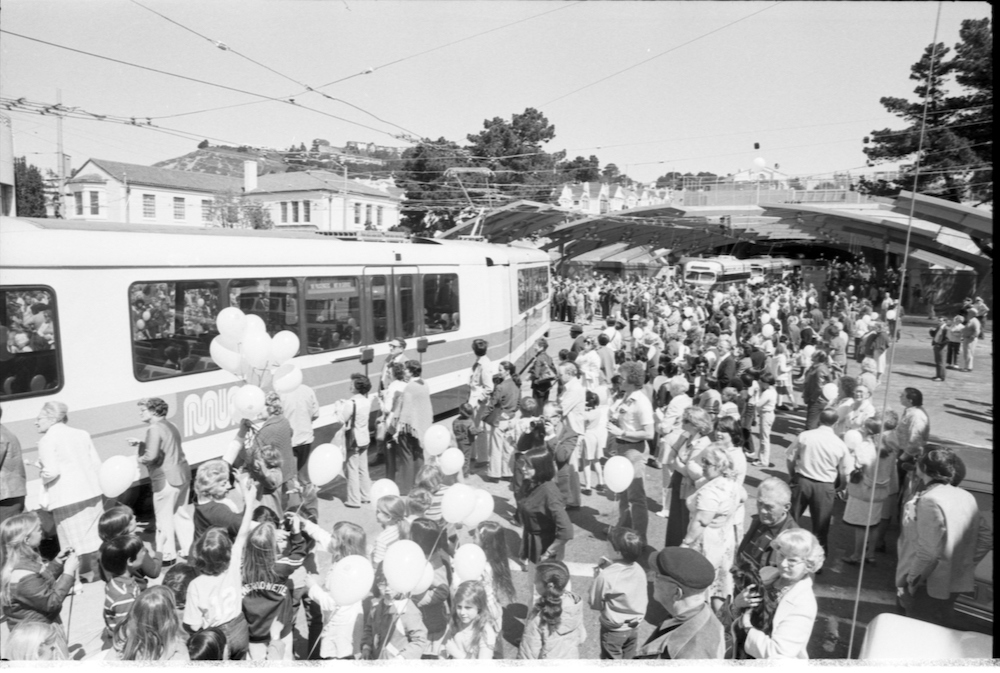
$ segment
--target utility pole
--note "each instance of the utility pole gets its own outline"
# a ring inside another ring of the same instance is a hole
[[[125,193],[124,203],[125,213],[125,223],[126,225],[130,224],[130,188],[127,176],[127,172],[123,172],[123,178]]]
[[[57,114],[57,141],[59,186],[58,191],[58,205],[59,211],[65,219],[66,212],[65,193],[65,184],[66,180],[65,169],[65,159],[63,143],[63,117],[61,111],[62,96],[61,95],[61,89],[57,89],[57,108],[61,108]]]
[[[344,185],[342,202],[343,201],[342,207],[343,211],[343,225],[344,231],[347,231],[348,215],[348,194],[347,190],[348,170],[345,162],[343,161],[342,166],[344,173]]]

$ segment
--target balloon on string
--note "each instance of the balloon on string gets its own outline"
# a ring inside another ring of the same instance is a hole
[[[148,322],[151,318],[151,313],[148,309],[142,313],[142,316],[141,316],[143,320]]]
[[[386,496],[399,496],[400,492],[396,483],[389,479],[381,479],[373,482],[371,489],[371,502],[373,506],[377,506],[379,499]]]
[[[329,594],[334,601],[340,606],[354,605],[364,599],[370,591],[374,580],[374,569],[368,558],[360,555],[349,555],[336,562],[331,570],[331,578]]]
[[[754,165],[760,168],[766,168],[767,164],[766,160],[762,157],[758,157],[753,160]]]
[[[773,336],[774,332],[774,327],[770,324],[765,324],[762,329],[762,334],[765,338],[769,338]]]
[[[486,556],[482,548],[473,543],[466,543],[457,550],[454,557],[453,566],[455,572],[460,582],[481,580],[486,564]]]
[[[886,319],[891,321],[896,319],[897,312],[893,309],[891,309],[886,312]]]
[[[99,484],[105,497],[116,498],[123,494],[131,486],[137,475],[138,463],[134,456],[115,455],[109,458],[103,462],[99,470]]]
[[[831,382],[826,384],[822,388],[822,393],[825,399],[829,401],[835,401],[839,394],[839,386],[835,383]]]
[[[691,329],[692,325],[690,320],[686,319],[682,322],[681,326],[682,330],[687,331]]]
[[[630,460],[623,456],[614,456],[608,460],[605,465],[604,472],[605,483],[610,490],[615,493],[620,493],[626,490],[632,482],[635,476],[635,471],[634,466]]]
[[[244,418],[255,418],[265,407],[266,397],[264,392],[258,386],[248,384],[241,387],[235,394],[233,398],[236,409]]]
[[[683,314],[684,316],[689,318],[693,316],[694,312],[692,308],[688,306],[686,306],[683,310]]]
[[[271,345],[271,338],[265,331],[252,331],[248,330],[244,336],[241,344],[242,354],[248,364],[255,369],[261,369],[267,366]]]
[[[425,565],[421,578],[417,584],[412,590],[412,595],[417,595],[425,593],[430,587],[433,582],[434,576],[434,569],[431,563],[427,562]]]
[[[764,312],[760,314],[760,319],[762,324],[766,325],[771,322],[771,317],[769,313]]]
[[[287,393],[292,391],[299,387],[302,383],[303,377],[301,370],[293,363],[285,363],[272,372],[272,385],[275,391],[279,393]]]
[[[252,332],[266,332],[266,325],[262,318],[255,314],[245,314],[246,326],[244,336]]]
[[[492,495],[488,492],[482,489],[475,489],[475,501],[471,513],[462,520],[463,525],[472,528],[485,521],[491,516],[494,510],[494,503]]]
[[[439,467],[444,475],[452,475],[456,474],[464,467],[465,457],[460,449],[453,447],[444,451],[439,458]]]
[[[137,329],[141,330],[145,329],[146,324],[144,320],[140,318],[140,319],[136,320],[135,324]]]
[[[446,427],[440,424],[436,424],[429,427],[425,433],[424,438],[424,451],[430,455],[434,456],[442,454],[448,448],[451,443],[451,431]]]
[[[202,297],[198,297],[197,302],[196,302],[198,307],[200,308],[205,306],[205,299]]]
[[[282,365],[298,353],[300,345],[299,337],[291,331],[285,330],[277,333],[271,338],[270,352],[268,361],[277,365]]]
[[[238,342],[246,330],[248,322],[247,317],[240,308],[232,307],[228,307],[220,311],[216,319],[216,326],[220,334]]]
[[[454,484],[445,491],[441,505],[443,518],[450,523],[457,524],[461,522],[471,514],[476,504],[475,489],[463,484]]]
[[[231,350],[224,345],[224,337],[220,336],[216,336],[210,343],[209,353],[212,361],[222,369],[236,375],[240,374],[241,362],[241,355],[237,352]]]
[[[321,487],[331,482],[342,473],[344,458],[341,448],[329,443],[318,445],[309,455],[307,466],[310,481],[317,486]]]
[[[399,540],[389,545],[386,551],[383,562],[383,569],[387,583],[394,593],[410,594],[422,579],[427,560],[422,550],[416,542],[409,540]],[[370,585],[366,588],[371,589]]]
[[[861,447],[863,440],[862,434],[857,429],[851,429],[846,432],[844,436],[844,442],[848,449],[855,450]]]
[[[779,317],[779,309],[777,308],[772,308],[769,312],[770,318],[775,321],[777,321]]]

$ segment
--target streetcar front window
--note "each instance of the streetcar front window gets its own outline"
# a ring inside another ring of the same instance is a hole
[[[544,301],[549,296],[548,269],[544,267],[538,267],[518,270],[518,311],[522,313]]]
[[[3,298],[0,309],[4,313],[0,317],[0,400],[12,399],[51,394],[61,389],[62,379],[59,357],[58,328],[58,319],[54,292],[50,288],[38,287],[9,287],[0,289]]]
[[[205,280],[173,282],[134,282],[129,289],[134,375],[141,381],[170,377],[187,373],[218,369],[209,353],[209,345],[217,334],[216,317],[220,310],[220,290],[218,282]]]
[[[691,270],[685,273],[685,281],[687,282],[701,284],[714,284],[716,281],[716,274],[713,272]]]
[[[307,350],[310,354],[359,345],[362,339],[361,326],[360,291],[357,277],[312,277],[305,280]]]
[[[459,303],[459,283],[457,274],[425,274],[423,278],[423,301],[425,334],[433,334],[458,330],[460,326]]]

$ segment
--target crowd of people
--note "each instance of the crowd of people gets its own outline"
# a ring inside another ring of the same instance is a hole
[[[308,464],[319,405],[309,387],[268,395],[260,416],[245,420],[224,457],[200,463],[193,477],[166,402],[152,397],[137,404],[147,435],[127,440],[149,471],[155,512],[155,546],[143,541],[133,511],[101,497],[97,455],[88,433],[70,426],[66,405],[46,403],[36,422],[45,511],[50,512],[62,552],[46,563],[39,551],[46,520],[5,499],[0,533],[0,606],[11,630],[3,651],[7,659],[59,659],[68,656],[60,612],[78,577],[87,574],[105,584],[103,658],[123,660],[293,660],[293,631],[302,609],[307,627],[304,659],[577,659],[586,640],[585,609],[597,611],[601,659],[805,658],[818,611],[813,581],[833,552],[828,545],[834,502],[846,500],[842,523],[854,532],[847,565],[876,562],[892,519],[900,521],[896,571],[897,595],[904,614],[948,626],[958,593],[971,590],[975,565],[992,547],[992,531],[961,482],[966,472],[959,455],[929,443],[930,425],[920,389],[905,388],[895,409],[877,406],[900,313],[895,302],[852,293],[849,273],[839,286],[817,289],[798,280],[704,292],[661,279],[556,281],[552,317],[572,320],[573,345],[552,356],[546,338],[537,340],[528,369],[491,359],[487,341],[473,341],[467,400],[453,424],[453,442],[465,457],[461,470],[448,475],[422,445],[434,415],[420,363],[406,357],[407,341],[394,338],[378,377],[354,374],[335,410],[343,431],[346,508],[373,505],[381,531],[372,539],[351,520],[321,528]],[[597,563],[588,595],[574,593],[566,557],[576,538],[573,514],[588,498],[612,496],[603,467],[619,455],[632,465],[631,483],[615,492],[619,517],[607,532],[611,557]],[[469,528],[447,522],[441,508],[450,487],[472,479],[509,484],[511,510]],[[387,577],[386,558],[401,540],[417,543],[434,573],[420,592],[399,593]],[[805,427],[784,453],[789,478],[765,477],[752,503],[745,488],[748,466],[775,467],[771,430],[778,416],[805,417]],[[336,562],[364,556],[376,571],[369,592],[348,602],[332,572],[318,573],[320,551]],[[487,558],[480,578],[462,582],[454,568],[462,540],[474,540]],[[368,453],[380,449],[399,494],[374,497]],[[527,602],[523,634],[512,650],[504,633],[505,607]],[[509,561],[534,574],[531,595],[517,595]],[[5,468],[22,466],[17,438],[4,430]],[[666,617],[639,643],[639,625],[651,612],[650,599]],[[668,521],[663,541],[648,539],[650,512]],[[520,529],[520,553],[509,559],[503,530]]]

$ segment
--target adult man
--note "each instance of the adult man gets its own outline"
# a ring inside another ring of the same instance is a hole
[[[737,594],[753,581],[752,575],[757,573],[762,566],[777,565],[774,561],[775,552],[770,545],[777,536],[786,530],[800,527],[790,514],[792,498],[791,488],[781,479],[776,477],[768,477],[759,484],[757,498],[757,514],[753,516],[749,527],[738,547],[734,560],[734,576]]]
[[[932,338],[932,347],[935,365],[935,376],[932,381],[941,382],[945,381],[947,369],[945,365],[945,358],[948,341],[947,336],[947,327],[948,323],[947,318],[942,316],[938,320],[938,325],[930,331]]]
[[[397,466],[395,481],[402,496],[408,495],[415,482],[416,475],[423,466],[424,458],[422,442],[426,432],[433,423],[433,412],[429,388],[421,377],[422,367],[419,362],[412,360],[405,362],[410,378],[405,388],[395,399],[393,415],[396,420],[396,439],[398,447]]]
[[[18,438],[4,426],[0,424],[0,524],[6,519],[23,512],[26,494],[26,476],[21,447]],[[2,418],[2,408],[0,408],[0,418]]]
[[[608,348],[613,352],[619,350],[621,347],[621,335],[616,326],[620,320],[613,316],[609,316],[606,321],[607,327],[602,333],[608,340]]]
[[[511,377],[511,364],[505,361],[500,364],[493,378],[494,388],[490,399],[486,405],[483,418],[489,443],[489,454],[488,478],[495,481],[512,476],[511,461],[513,449],[508,433],[519,404],[519,391]]]
[[[905,483],[901,484],[902,503],[906,503],[918,485],[918,480],[914,471],[915,463],[922,455],[929,439],[930,429],[930,419],[922,406],[923,396],[919,389],[908,387],[901,392],[899,400],[904,409],[896,428],[886,434],[884,440],[887,446],[897,451],[902,469],[910,473]]]
[[[397,362],[402,364],[406,362],[406,358],[404,352],[406,347],[406,343],[404,339],[396,337],[389,344],[389,352],[383,365],[379,387],[379,392],[386,389],[391,384],[394,379],[392,372],[392,364]]]
[[[827,365],[827,354],[817,349],[812,355],[811,364],[804,376],[803,399],[806,406],[806,430],[814,430],[820,425],[820,414],[824,409],[827,403],[822,391],[824,385],[832,380],[832,375]]]
[[[319,417],[319,407],[317,398],[313,389],[301,383],[296,389],[280,394],[280,398],[283,414],[291,426],[293,434],[292,439],[293,451],[296,461],[299,478],[304,482],[308,483],[308,459],[314,436],[312,423]]]
[[[834,432],[833,425],[839,420],[835,409],[825,409],[819,416],[819,427],[800,433],[788,450],[789,474],[793,476],[793,514],[798,520],[807,506],[812,520],[812,531],[826,552],[835,494],[835,482],[839,474],[845,485],[853,467],[850,453],[845,444]]]
[[[736,376],[736,370],[738,362],[738,354],[743,351],[735,346],[730,348],[730,342],[726,340],[720,340],[720,351],[722,354],[715,368],[715,377],[718,381],[720,390],[730,385],[730,383]]]
[[[712,584],[716,575],[713,566],[703,555],[693,549],[681,547],[667,547],[650,555],[649,566],[655,573],[653,597],[670,615],[650,636],[639,651],[638,658],[678,659],[722,659],[725,648],[723,627],[709,606],[707,590]]]
[[[562,420],[561,437],[558,443],[552,447],[558,469],[557,483],[568,508],[574,508],[580,506],[580,491],[578,474],[571,460],[576,444],[577,438],[585,432],[586,391],[579,377],[579,373],[575,364],[567,362],[559,365],[558,370],[563,389],[559,397],[559,407]]]
[[[578,354],[582,352],[583,348],[583,343],[585,338],[583,335],[584,330],[582,326],[578,324],[574,324],[570,327],[569,334],[570,338],[573,339],[570,349],[573,352]]]
[[[615,373],[616,369],[614,350],[610,347],[610,341],[608,335],[602,332],[597,339],[599,346],[596,351],[601,361],[602,385],[608,385]]]
[[[967,310],[968,317],[962,335],[962,344],[961,348],[962,358],[962,372],[971,372],[973,367],[973,362],[977,341],[981,333],[981,324],[978,318],[978,312],[976,308],[972,307]]]
[[[138,462],[147,467],[153,493],[153,501],[156,524],[156,547],[162,553],[164,565],[172,565],[177,560],[177,548],[175,532],[175,520],[179,508],[188,502],[191,478],[190,469],[183,452],[180,433],[177,427],[166,419],[169,408],[168,404],[160,398],[146,398],[138,402],[140,420],[149,425],[144,442],[134,437],[127,440],[130,445],[138,447]]]

